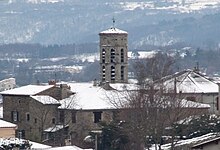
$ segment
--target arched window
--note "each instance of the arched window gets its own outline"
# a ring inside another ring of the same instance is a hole
[[[105,57],[106,53],[105,49],[102,49],[102,63],[105,63]]]
[[[111,66],[111,80],[114,81],[115,79],[115,66]]]
[[[121,62],[124,62],[124,49],[121,49]]]
[[[111,63],[114,63],[115,61],[115,50],[113,49],[111,49]]]
[[[105,66],[102,66],[102,80],[105,81]]]
[[[124,80],[124,66],[121,66],[121,80]]]

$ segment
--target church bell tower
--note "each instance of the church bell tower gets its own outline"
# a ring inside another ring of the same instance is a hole
[[[125,31],[123,31],[114,27],[114,23],[115,21],[113,19],[113,27],[99,33],[100,41],[100,72],[100,77],[102,82],[117,83],[127,83],[128,81],[128,59],[127,55],[128,51],[128,41],[127,43],[128,33]]]

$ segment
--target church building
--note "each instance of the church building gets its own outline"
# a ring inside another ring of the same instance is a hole
[[[127,83],[128,81],[128,60],[127,56],[128,50],[128,33],[119,29],[118,29],[113,26],[112,28],[106,30],[99,33],[100,39],[100,68],[101,72],[100,73],[101,77],[101,82],[118,83]]]

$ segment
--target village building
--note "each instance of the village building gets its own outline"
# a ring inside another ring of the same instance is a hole
[[[48,127],[49,127],[56,123],[57,113],[57,108],[60,104],[58,100],[65,98],[64,95],[68,95],[69,89],[65,86],[61,85],[58,87],[54,85],[29,85],[9,90],[1,92],[3,99],[3,119],[10,122],[17,124],[18,127],[16,131],[16,137],[29,139],[33,139],[36,141],[41,141],[43,135],[41,135],[41,131]]]
[[[74,82],[64,83],[58,83],[50,81],[48,85],[29,85],[1,92],[3,99],[3,119],[10,122],[17,124],[16,137],[29,139],[35,141],[44,142],[42,143],[55,146],[70,145],[75,145],[87,148],[88,143],[84,143],[84,139],[92,132],[99,133],[100,129],[99,122],[105,122],[107,123],[118,118],[123,109],[114,105],[126,98],[123,92],[139,90],[140,88],[137,84],[128,84],[128,63],[127,52],[128,54],[127,39],[128,33],[113,27],[105,31],[99,32],[100,40],[100,62],[101,72],[100,76],[101,82],[94,81],[93,83],[78,83]],[[192,80],[184,77],[186,75],[194,76],[196,75],[200,77],[200,78],[193,77],[202,85],[206,85],[202,92],[197,83],[194,90],[188,85],[183,84],[186,89],[187,90],[191,89],[192,91],[188,93],[186,91],[188,97],[178,97],[182,108],[186,111],[190,109],[195,109],[195,107],[205,113],[211,106],[194,103],[181,103],[186,101],[183,99],[192,100],[190,98],[196,94],[195,98],[199,98],[198,94],[201,96],[205,97],[207,92],[207,97],[214,93],[214,99],[218,94],[218,86],[214,83],[201,77],[195,73],[192,72],[184,74],[184,73],[178,75],[178,80],[182,85],[181,78],[184,82],[186,79],[190,81]],[[174,76],[164,78],[164,84],[169,88],[175,89],[175,92],[180,94],[184,93],[182,88],[178,89],[178,86],[168,86],[173,84],[177,75],[176,73]],[[213,110],[216,103],[212,103],[208,100],[201,100],[199,99],[194,102],[202,102],[211,105]],[[215,92],[211,91],[211,86],[217,88]],[[210,84],[209,91],[205,91]]]
[[[210,107],[209,112],[218,114],[220,110],[219,94],[220,94],[219,86],[214,81],[197,71],[188,69],[162,78],[161,80],[156,81],[156,84],[161,86],[161,83],[164,90],[165,93],[172,94],[178,95],[176,96],[181,99],[186,99],[186,100],[198,102],[210,105]]]
[[[0,139],[1,137],[8,138],[14,138],[15,136],[16,131],[17,127],[17,125],[10,122],[5,121],[0,119]]]
[[[16,87],[16,82],[15,78],[9,78],[7,79],[1,80],[0,83],[0,91],[3,91],[12,89]]]

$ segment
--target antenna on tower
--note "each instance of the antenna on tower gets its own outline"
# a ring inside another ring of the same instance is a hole
[[[115,28],[115,20],[114,15],[112,19],[113,23],[113,28]]]

